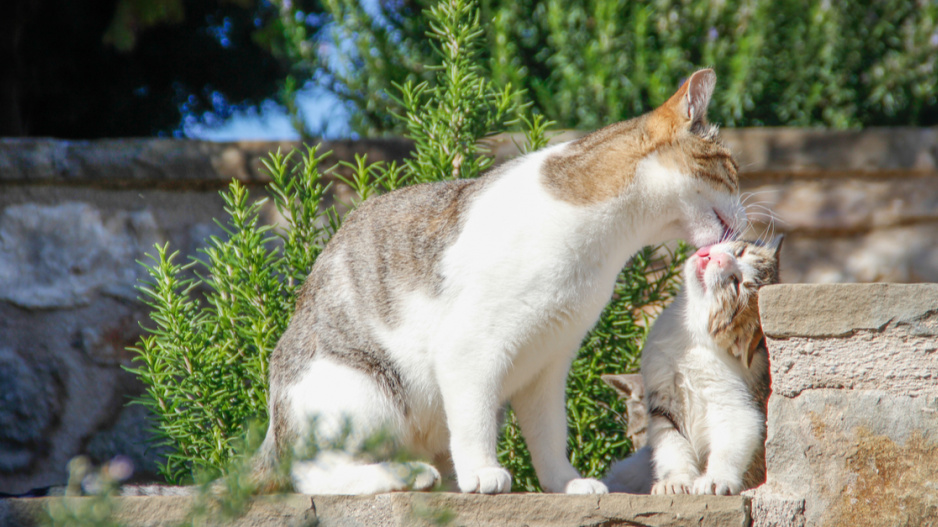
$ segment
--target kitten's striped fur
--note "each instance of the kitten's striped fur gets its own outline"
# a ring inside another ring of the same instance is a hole
[[[270,427],[257,463],[260,474],[310,435],[310,419],[315,416],[318,441],[337,437],[345,418],[355,427],[352,452],[323,452],[313,460],[293,464],[292,480],[300,492],[355,494],[426,488],[440,479],[436,469],[424,463],[417,478],[403,466],[354,452],[355,441],[382,428],[410,452],[454,469],[459,488],[466,492],[508,492],[511,478],[495,459],[499,408],[510,400],[521,424],[542,486],[551,492],[594,493],[607,490],[599,481],[581,478],[567,460],[564,380],[577,347],[609,299],[619,269],[638,248],[680,236],[701,245],[718,242],[745,220],[737,192],[736,167],[704,118],[715,77],[710,69],[695,73],[667,103],[648,115],[602,129],[575,142],[550,147],[510,162],[479,178],[413,186],[368,200],[352,214],[319,257],[299,297],[294,317],[270,359]]]

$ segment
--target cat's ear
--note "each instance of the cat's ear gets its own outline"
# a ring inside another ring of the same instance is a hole
[[[705,123],[706,114],[714,89],[716,81],[716,75],[712,69],[702,69],[691,75],[662,107],[667,109],[688,127],[696,123]]]
[[[644,395],[644,384],[641,374],[606,374],[601,376],[601,379],[618,393],[621,399],[625,400],[632,399],[641,400]]]

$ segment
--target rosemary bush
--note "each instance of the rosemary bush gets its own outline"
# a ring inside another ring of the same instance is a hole
[[[227,235],[210,238],[201,255],[182,264],[168,246],[158,246],[146,268],[150,277],[139,289],[152,309],[150,328],[137,347],[134,371],[148,388],[137,401],[152,410],[157,419],[157,438],[172,451],[161,471],[172,482],[191,480],[194,472],[218,473],[234,458],[237,440],[250,420],[266,421],[267,359],[292,315],[296,293],[325,244],[343,222],[333,208],[323,209],[323,198],[330,190],[323,180],[325,155],[310,147],[304,153],[274,154],[264,163],[271,180],[266,200],[252,201],[245,187],[235,180],[223,194],[228,219],[219,222]],[[486,75],[482,47],[484,36],[477,8],[471,0],[443,0],[427,11],[429,44],[436,61],[424,68],[433,76],[420,82],[404,81],[393,96],[401,109],[396,115],[417,147],[403,165],[370,163],[362,156],[341,165],[347,175],[341,177],[358,194],[351,207],[373,195],[411,184],[478,176],[493,163],[480,139],[517,124],[525,133],[525,151],[546,145],[549,120],[530,112],[521,92],[508,85],[500,87]],[[634,370],[645,329],[641,322],[647,309],[655,309],[669,298],[682,252],[673,261],[665,254],[645,248],[620,275],[614,300],[586,340],[572,369],[568,387],[571,457],[576,467],[592,477],[601,474],[611,460],[626,456],[631,446],[624,437],[623,405],[599,379],[601,373]],[[513,418],[509,417],[499,449],[502,461],[515,473],[517,490],[538,489],[528,455]],[[283,228],[260,224],[258,212],[270,199],[286,220]]]

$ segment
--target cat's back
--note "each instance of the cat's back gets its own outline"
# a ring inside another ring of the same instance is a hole
[[[442,281],[440,261],[446,249],[458,236],[469,208],[484,188],[490,185],[492,177],[484,176],[477,179],[456,180],[412,185],[367,200],[348,216],[318,258],[298,298],[297,310],[338,302],[363,308],[370,305],[376,307],[383,320],[392,317],[388,309],[393,303],[395,294],[419,289],[432,296],[437,293]]]

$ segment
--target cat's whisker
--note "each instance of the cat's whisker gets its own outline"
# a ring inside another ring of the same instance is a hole
[[[780,191],[776,189],[762,189],[764,190],[752,191],[748,191],[740,195],[747,197],[747,199],[750,198],[766,194],[776,194]]]
[[[748,214],[754,219],[762,220],[762,219],[783,224],[789,224],[784,220],[771,214],[759,211],[755,211]]]
[[[767,218],[774,222],[780,222],[784,224],[789,224],[785,220],[781,219],[776,213],[767,207],[759,204],[750,204],[747,208],[747,216],[760,217]]]

